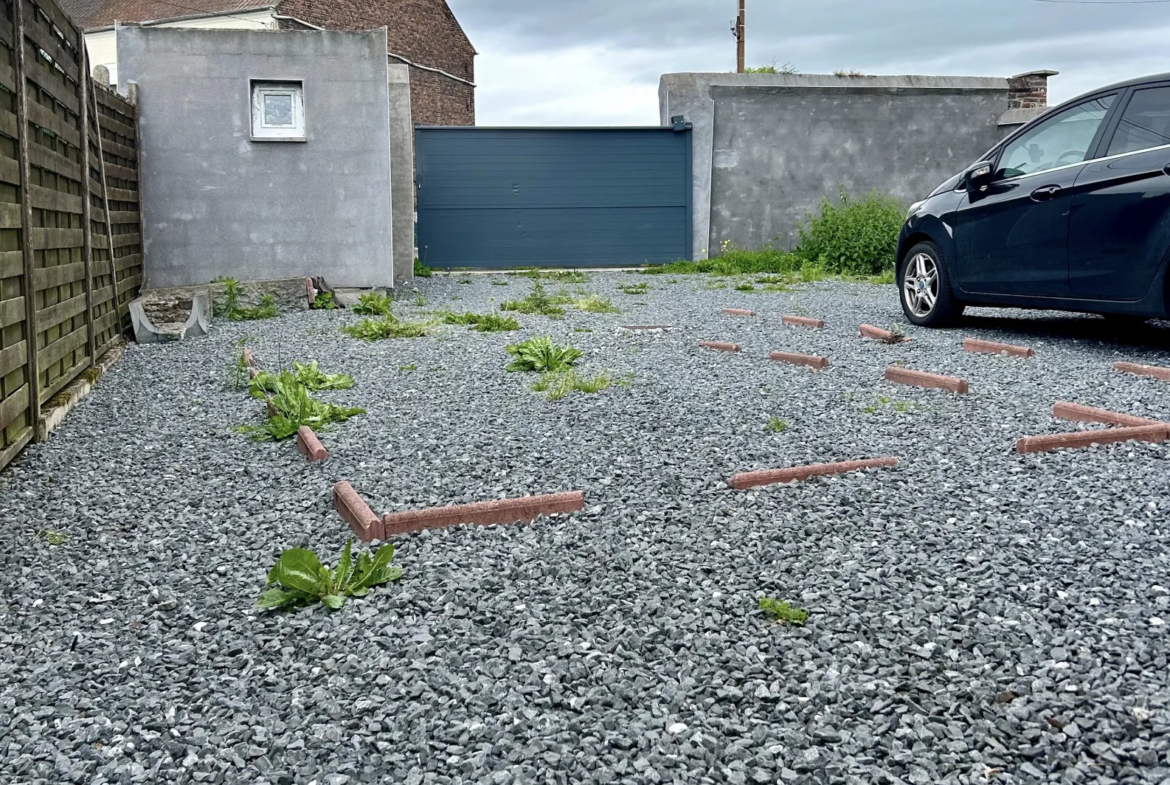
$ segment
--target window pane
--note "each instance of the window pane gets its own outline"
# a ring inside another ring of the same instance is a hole
[[[264,124],[271,126],[293,126],[293,99],[291,94],[265,94],[263,98],[264,104]]]
[[[1144,89],[1135,93],[1119,123],[1116,133],[1108,151],[1108,155],[1114,155],[1137,151],[1170,144],[1170,87]]]
[[[1040,172],[1058,167],[1083,162],[1095,135],[1115,97],[1111,95],[1087,102],[1047,120],[1010,144],[1001,156],[997,178],[1013,177]]]

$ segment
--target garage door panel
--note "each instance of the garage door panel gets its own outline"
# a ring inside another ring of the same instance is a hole
[[[417,133],[418,231],[420,260],[433,267],[588,266],[622,266],[690,258],[691,133],[669,129],[548,129],[418,128]]]

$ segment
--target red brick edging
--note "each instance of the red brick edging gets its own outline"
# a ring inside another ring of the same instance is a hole
[[[965,352],[1000,354],[1029,358],[1035,356],[1034,350],[1028,347],[991,342],[978,339],[968,338],[964,340],[963,348]]]
[[[1114,425],[1136,427],[1160,424],[1158,421],[1086,406],[1064,401],[1059,401],[1054,404],[1053,411],[1053,418],[1073,421],[1099,423]]]
[[[750,317],[754,317],[757,313],[753,310],[728,308],[724,308],[721,312],[725,315],[730,315]]]
[[[797,365],[807,366],[816,369],[823,369],[829,367],[830,364],[827,358],[819,356],[776,351],[770,354],[770,360],[777,362],[782,362]]]
[[[913,370],[896,366],[888,366],[885,373],[885,378],[891,382],[913,386],[943,389],[956,394],[967,394],[969,390],[967,381],[963,379]]]
[[[742,348],[740,345],[732,343],[709,341],[703,341],[698,344],[702,348],[707,348],[727,352],[741,352]]]
[[[1163,381],[1170,381],[1170,368],[1137,364],[1124,362],[1118,362],[1114,364],[1115,370],[1122,372],[1143,376],[1153,377]]]
[[[382,520],[376,516],[366,502],[362,499],[348,482],[342,481],[335,484],[333,491],[333,499],[334,505],[341,517],[349,524],[351,529],[363,542],[384,539]]]
[[[531,522],[541,516],[578,511],[584,508],[584,498],[582,490],[553,494],[395,513],[385,515],[381,523],[383,537],[463,524],[493,525]]]
[[[889,344],[896,344],[910,341],[909,337],[904,337],[898,338],[890,331],[867,324],[862,324],[859,328],[859,334],[863,337],[877,339]]]
[[[886,458],[870,459],[828,464],[818,464],[780,469],[766,470],[736,474],[727,481],[729,486],[738,490],[744,490],[760,486],[806,480],[812,477],[841,474],[873,468],[890,467],[897,465],[899,461],[895,456]]]
[[[1141,441],[1159,443],[1167,441],[1170,425],[1160,424],[1097,430],[1051,435],[1024,437],[1017,442],[1017,453],[1024,454],[1051,451],[1066,448],[1072,449],[1089,447],[1093,445],[1105,445],[1129,441]]]
[[[784,315],[782,318],[782,323],[791,326],[801,326],[819,329],[823,329],[826,323],[822,320],[798,316]]]
[[[301,426],[298,430],[296,438],[297,447],[300,452],[305,455],[309,462],[317,462],[325,460],[329,457],[329,453],[323,445],[314,431],[309,426]]]

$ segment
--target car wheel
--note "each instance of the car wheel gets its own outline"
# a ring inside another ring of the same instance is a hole
[[[962,313],[965,306],[954,297],[948,271],[938,247],[933,242],[923,242],[914,246],[904,257],[899,269],[898,280],[901,303],[906,317],[916,325],[934,327],[953,323]]]

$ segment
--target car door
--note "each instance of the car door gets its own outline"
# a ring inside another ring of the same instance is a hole
[[[1145,297],[1170,247],[1170,84],[1134,89],[1111,126],[1115,126],[1101,159],[1087,163],[1078,177],[1071,209],[1069,256],[1070,287],[1074,296],[1090,299],[1134,301]]]
[[[1094,97],[1045,118],[1002,145],[991,183],[966,195],[953,216],[959,287],[967,292],[1067,298],[1070,294],[1068,279],[1068,236],[1072,189],[1088,157],[1095,151],[1116,94]]]

